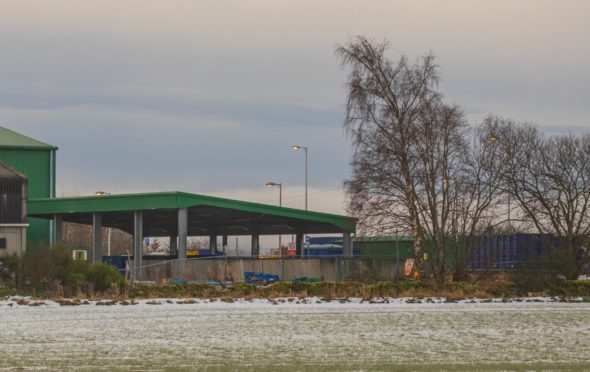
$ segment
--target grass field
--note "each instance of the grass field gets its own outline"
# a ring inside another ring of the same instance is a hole
[[[287,301],[274,305],[264,301],[229,303],[217,302],[209,303],[179,304],[158,300],[159,305],[149,305],[145,300],[136,305],[97,306],[93,304],[69,307],[52,304],[33,307],[0,303],[0,369],[111,370],[315,370],[586,370],[590,369],[590,304],[586,303],[400,304],[339,303],[299,304]]]

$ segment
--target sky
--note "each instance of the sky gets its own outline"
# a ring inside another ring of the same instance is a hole
[[[58,1],[0,0],[0,125],[59,147],[57,161],[57,196],[92,194],[98,190],[114,193],[175,190],[277,204],[278,190],[264,188],[266,181],[283,182],[283,206],[304,207],[304,153],[291,150],[293,144],[309,147],[309,209],[333,213],[345,213],[342,183],[350,175],[351,146],[342,129],[348,69],[342,66],[334,53],[335,47],[360,34],[379,42],[387,40],[391,43],[390,58],[396,61],[403,53],[413,60],[431,51],[436,55],[442,79],[439,87],[448,102],[462,106],[473,125],[489,113],[533,122],[551,134],[590,131],[590,41],[590,1],[510,1],[282,0],[249,1],[117,0]]]

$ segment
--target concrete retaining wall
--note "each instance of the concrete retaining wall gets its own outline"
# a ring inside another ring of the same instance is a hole
[[[278,275],[281,280],[288,281],[298,277],[317,277],[327,281],[338,281],[347,280],[364,281],[393,280],[403,267],[403,261],[379,259],[321,258],[306,258],[272,259],[240,258],[223,257],[219,258],[194,259],[166,261],[144,261],[144,268],[142,272],[142,280],[161,283],[171,279],[184,279],[188,281],[198,279],[230,280],[238,282],[244,280],[243,273],[248,271],[263,272]]]

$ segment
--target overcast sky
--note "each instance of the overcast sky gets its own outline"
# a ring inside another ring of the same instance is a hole
[[[292,143],[309,147],[309,209],[343,214],[342,182],[348,177],[351,147],[342,130],[347,72],[334,55],[334,46],[360,34],[379,41],[390,40],[392,60],[406,53],[412,60],[430,51],[437,55],[442,79],[440,88],[448,101],[462,106],[473,124],[490,112],[516,119],[532,121],[550,132],[587,131],[590,127],[590,1],[372,1],[320,0],[274,1],[148,1],[49,1],[0,0],[0,125],[58,146],[58,195],[86,195],[98,190],[113,192],[168,191],[177,190],[272,203],[278,202],[278,191],[263,188],[266,181],[284,182],[284,205],[303,208],[304,155],[290,150]]]

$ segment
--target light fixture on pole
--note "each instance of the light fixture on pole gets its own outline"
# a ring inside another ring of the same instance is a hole
[[[278,186],[279,188],[279,206],[282,207],[282,183],[278,183],[274,182],[270,181],[272,182],[267,182],[266,185],[267,188],[271,188],[275,186]],[[279,234],[279,256],[281,255],[280,251],[282,246],[281,243],[281,234]]]
[[[293,145],[292,148],[295,151],[303,149],[305,152],[305,210],[309,209],[308,208],[308,147],[301,146],[297,145]]]
[[[108,227],[107,230],[108,237],[107,242],[107,255],[110,256],[111,254],[111,227]],[[111,193],[110,192],[100,191],[96,191],[95,194],[96,196],[100,196],[111,195]]]
[[[278,186],[279,188],[279,206],[283,207],[282,206],[282,183],[271,182],[267,182],[266,185],[267,188],[271,188],[274,186]]]

